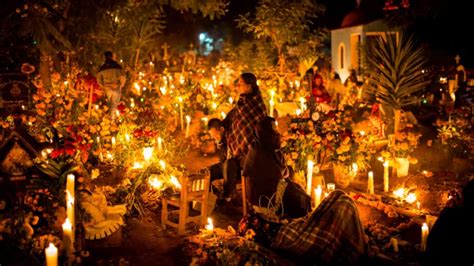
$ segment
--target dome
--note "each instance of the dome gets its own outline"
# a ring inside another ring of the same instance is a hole
[[[367,14],[359,8],[356,8],[348,13],[344,18],[341,24],[341,28],[350,27],[368,23],[369,22],[371,22],[371,20]]]

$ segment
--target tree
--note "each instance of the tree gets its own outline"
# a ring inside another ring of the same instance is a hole
[[[412,36],[411,38],[401,34],[399,39],[393,34],[386,33],[383,37],[379,38],[370,49],[371,51],[368,60],[370,72],[369,81],[371,85],[368,90],[368,93],[374,96],[380,103],[391,107],[394,111],[394,135],[398,132],[401,110],[406,107],[415,103],[417,98],[413,98],[413,94],[423,90],[428,83],[427,76],[422,70],[426,62],[422,48],[417,48]]]
[[[324,12],[324,8],[310,0],[295,1],[289,0],[274,1],[268,0],[260,0],[256,8],[255,18],[249,15],[251,14],[241,15],[237,21],[239,27],[244,29],[245,32],[254,34],[257,39],[269,39],[277,51],[278,61],[278,65],[281,73],[285,72],[286,68],[285,63],[286,58],[285,54],[288,47],[294,45],[305,42],[307,39],[311,38],[313,34],[309,28],[312,23],[311,19],[315,18]]]

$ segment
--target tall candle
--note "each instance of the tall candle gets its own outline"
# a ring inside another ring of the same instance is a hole
[[[308,195],[311,195],[312,184],[312,180],[313,168],[314,162],[310,160],[308,160],[307,171],[307,186],[306,191]]]
[[[300,97],[299,101],[300,99],[301,111],[304,111],[305,109],[305,104],[304,106],[305,100],[303,97]]]
[[[191,117],[188,115],[186,115],[186,126],[185,137],[188,138],[189,136],[189,132]]]
[[[269,112],[269,116],[272,117],[273,117],[274,105],[274,101],[271,99],[269,102],[270,109]]]
[[[158,137],[157,139],[158,147],[158,151],[161,152],[162,150],[162,143],[163,141],[161,137]]]
[[[68,190],[70,194],[73,198],[75,195],[75,176],[72,174],[68,174],[67,177],[67,181],[66,186],[67,192]]]
[[[75,220],[75,209],[74,198],[68,190],[66,190],[66,195],[67,193],[66,204],[67,204],[66,209],[67,213],[67,217],[74,228]]]
[[[179,104],[180,118],[180,122],[181,130],[185,129],[184,128],[183,111],[183,100],[181,96],[179,97],[178,98]]]
[[[63,244],[65,249],[68,256],[73,252],[74,248],[73,244],[74,242],[74,234],[72,229],[72,225],[67,217],[66,219],[63,225],[62,224],[63,234]]]
[[[56,246],[52,243],[50,243],[48,248],[45,249],[46,262],[46,266],[57,266],[58,264],[58,250]]]
[[[321,185],[318,185],[316,189],[314,189],[315,195],[315,207],[316,209],[319,205],[321,201],[322,190]]]
[[[383,178],[384,184],[384,192],[388,192],[389,190],[389,163],[390,162],[386,161],[383,163],[384,169],[384,174]]]
[[[424,251],[426,250],[427,238],[429,233],[429,229],[427,224],[425,223],[424,222],[421,228],[422,229],[421,246],[421,250]]]
[[[368,173],[368,186],[367,190],[370,195],[374,194],[374,178],[373,173],[374,172],[370,171]]]

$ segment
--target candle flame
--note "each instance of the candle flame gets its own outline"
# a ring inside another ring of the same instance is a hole
[[[143,168],[143,164],[140,162],[134,162],[134,165],[131,167],[134,169],[142,169]]]
[[[149,161],[152,157],[153,153],[153,147],[147,147],[143,148],[143,154],[145,161]]]
[[[212,218],[208,217],[207,220],[208,223],[207,224],[205,227],[206,230],[209,231],[213,231],[214,229]]]
[[[162,169],[165,170],[166,168],[166,164],[164,160],[159,160],[159,164]]]
[[[156,190],[160,190],[163,186],[163,182],[160,180],[155,176],[149,178],[148,182],[151,187]]]

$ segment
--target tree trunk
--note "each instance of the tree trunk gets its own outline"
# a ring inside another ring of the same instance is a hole
[[[135,58],[134,69],[137,70],[138,64],[139,62],[140,48],[137,48],[136,51]]]
[[[51,87],[51,82],[50,63],[50,59],[49,55],[48,55],[42,51],[40,51],[40,62],[39,71],[43,85],[44,89],[47,91],[49,91]]]

